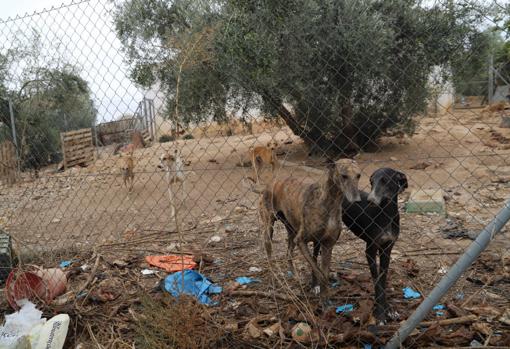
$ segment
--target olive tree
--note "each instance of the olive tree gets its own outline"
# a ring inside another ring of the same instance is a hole
[[[476,28],[481,16],[480,10],[470,3],[424,5],[420,0],[293,0],[271,1],[233,0],[214,1],[172,0],[127,0],[117,5],[115,16],[116,28],[132,71],[133,80],[146,87],[158,82],[167,95],[168,116],[180,122],[201,121],[212,117],[220,121],[226,119],[226,110],[238,107],[247,114],[251,108],[260,108],[267,116],[280,116],[293,132],[314,148],[325,152],[344,153],[373,147],[381,135],[394,129],[412,130],[414,116],[425,110],[429,93],[427,84],[430,73],[435,66],[448,66]]]

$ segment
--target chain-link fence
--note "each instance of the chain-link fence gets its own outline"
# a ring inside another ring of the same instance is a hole
[[[60,7],[0,21],[0,216],[4,314],[12,312],[17,300],[28,297],[49,317],[61,312],[71,316],[65,348],[322,347],[383,347],[424,299],[453,266],[502,207],[510,191],[509,142],[506,102],[487,104],[489,56],[501,70],[508,66],[505,20],[510,14],[506,4],[459,1],[280,1],[120,1],[94,0],[71,2]],[[398,338],[403,347],[510,347],[510,257],[505,229],[462,275],[407,338]],[[496,78],[493,87],[502,91],[506,87]]]

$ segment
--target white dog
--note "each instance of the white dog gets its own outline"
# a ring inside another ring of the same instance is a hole
[[[186,177],[184,169],[184,163],[180,154],[176,148],[172,153],[168,152],[161,155],[160,159],[160,163],[158,167],[166,172],[166,176],[168,184],[168,193],[171,205],[171,217],[174,218],[176,209],[175,207],[173,191],[172,190],[172,184],[178,183],[180,182],[182,186],[182,196],[181,201],[184,201],[185,189],[185,183]]]

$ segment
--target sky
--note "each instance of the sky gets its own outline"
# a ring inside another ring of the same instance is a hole
[[[112,6],[108,0],[73,1],[69,0],[0,0],[0,54],[18,43],[29,41],[35,29],[41,36],[42,54],[39,58],[41,65],[50,61],[54,64],[69,63],[78,67],[80,74],[89,84],[98,113],[98,122],[109,121],[119,117],[123,114],[132,114],[143,97],[142,92],[128,78],[129,69],[123,60],[120,43],[115,34],[111,14]],[[26,66],[27,62],[16,62],[12,71],[19,72]]]

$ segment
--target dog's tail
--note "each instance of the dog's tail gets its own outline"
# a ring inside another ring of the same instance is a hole
[[[256,183],[256,182],[253,178],[249,177],[244,177],[242,181],[245,186],[250,190],[253,192],[260,194],[264,193],[265,189],[266,191],[266,187],[267,186]]]

